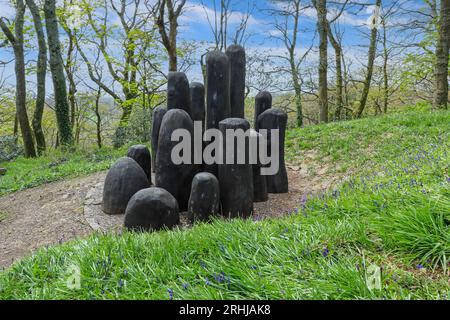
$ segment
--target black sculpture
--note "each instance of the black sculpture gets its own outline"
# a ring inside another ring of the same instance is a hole
[[[227,48],[226,53],[228,57],[230,66],[230,103],[231,109],[230,118],[245,118],[245,91],[246,69],[246,55],[245,50],[242,46],[236,45],[232,45]]]
[[[167,111],[167,109],[161,106],[158,107],[153,110],[152,129],[151,138],[152,156],[153,165],[152,167],[154,173],[155,171],[156,157],[158,145],[158,140],[160,128],[162,121],[163,118]]]
[[[245,154],[245,164],[237,164],[238,154],[242,152],[247,153],[249,149],[248,138],[246,140],[246,145],[244,150],[238,148],[236,141],[226,141],[226,130],[230,129],[234,130],[241,129],[245,132],[250,129],[250,125],[247,120],[238,118],[230,118],[220,122],[219,127],[225,140],[224,155],[232,151],[227,149],[226,144],[234,144],[234,164],[219,164],[218,169],[222,207],[222,214],[226,217],[232,218],[239,217],[247,218],[253,213],[253,192],[252,165],[250,164],[248,154]]]
[[[193,222],[202,221],[209,221],[212,216],[216,216],[219,214],[220,206],[220,199],[219,182],[213,174],[204,172],[196,175],[193,179],[188,211],[190,220]]]
[[[110,214],[123,214],[131,197],[137,192],[143,189],[151,187],[146,174],[136,161],[128,157],[124,157],[119,159],[110,169],[106,177],[104,186],[102,208],[105,213]]]
[[[193,121],[201,121],[203,125],[201,129],[204,129],[205,115],[205,89],[203,84],[197,82],[193,82],[190,86],[191,108],[191,117]]]
[[[223,53],[219,51],[214,51],[207,54],[206,59],[206,104],[207,108],[206,113],[207,120],[206,121],[206,128],[209,129],[213,128],[218,129],[219,127],[219,122],[230,117],[231,110],[230,107],[230,70],[228,57]]]
[[[258,127],[257,121],[260,114],[273,107],[272,106],[272,96],[269,92],[265,91],[261,91],[256,95],[255,100],[255,108],[254,121],[254,125],[257,131]]]
[[[252,165],[253,171],[253,175],[254,197],[254,202],[264,202],[268,201],[268,196],[266,176],[261,174],[261,170],[262,166],[258,156],[257,158],[257,163]],[[263,139],[262,135],[256,132],[254,132],[257,145],[256,154],[257,157],[260,146],[259,143],[261,139]]]
[[[167,106],[168,110],[175,109],[181,109],[185,111],[190,115],[191,113],[191,103],[189,82],[185,74],[181,72],[169,72],[168,78],[167,93]]]
[[[174,109],[168,111],[164,117],[161,125],[159,137],[158,150],[156,158],[156,186],[164,189],[171,193],[177,200],[181,211],[187,210],[191,187],[192,180],[196,172],[196,167],[192,164],[174,164],[172,161],[172,150],[180,142],[172,141],[172,133],[178,129],[184,129],[188,131],[192,139],[193,135],[193,123],[190,117],[184,110],[178,109]],[[192,157],[192,150],[190,150],[191,155]],[[193,145],[191,140],[191,147]]]
[[[151,155],[149,149],[144,145],[136,145],[131,147],[130,147],[128,151],[127,156],[133,159],[139,164],[146,174],[150,185],[152,184],[151,173],[152,172],[151,167]]]
[[[157,231],[166,228],[172,228],[179,224],[180,220],[178,204],[176,200],[170,193],[163,189],[159,188],[149,188],[137,192],[130,200],[126,209],[124,224],[128,230],[137,231]]]
[[[288,178],[285,163],[285,153],[284,149],[285,145],[285,134],[288,117],[284,111],[277,109],[271,108],[262,113],[258,118],[258,126],[259,130],[266,129],[267,131],[267,138],[268,155],[271,156],[270,149],[271,151],[271,129],[279,129],[279,169],[277,174],[266,177],[267,183],[267,189],[269,193],[288,193],[289,190],[288,185]]]

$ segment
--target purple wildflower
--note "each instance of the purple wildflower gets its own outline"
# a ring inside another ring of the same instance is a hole
[[[226,273],[222,272],[221,273],[214,276],[215,280],[219,283],[225,282],[226,278],[225,274]]]
[[[340,191],[338,190],[334,190],[332,194],[332,195],[334,199],[338,199],[340,195]]]
[[[173,300],[173,290],[172,289],[168,289],[167,291],[169,294],[169,299],[172,300]]]
[[[255,222],[260,221],[262,220],[262,216],[260,215],[255,215],[254,214],[253,219]]]
[[[302,209],[306,209],[306,204],[308,199],[306,195],[303,195],[300,202],[301,206]]]
[[[329,255],[329,251],[328,247],[325,247],[322,251],[322,253],[323,257],[327,257]]]

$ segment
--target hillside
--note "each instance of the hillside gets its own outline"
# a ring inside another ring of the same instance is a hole
[[[93,235],[86,239],[41,250],[0,274],[0,299],[284,299],[444,299],[450,292],[449,274],[450,237],[450,111],[419,113],[403,113],[290,130],[287,137],[286,152],[289,164],[307,172],[312,181],[320,170],[341,181],[335,188],[323,193],[312,192],[298,201],[298,210],[281,219],[264,219],[221,221],[199,225],[189,230],[176,230],[149,234]],[[68,290],[66,281],[74,267],[81,271],[81,289]]]

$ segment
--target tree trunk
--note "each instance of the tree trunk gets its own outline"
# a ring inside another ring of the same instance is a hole
[[[450,33],[450,0],[441,0],[439,36],[436,51],[435,81],[435,88],[434,107],[439,108],[447,108],[448,100],[448,80]]]
[[[169,50],[168,48],[169,62],[169,71],[174,71],[174,72],[178,71],[178,65],[177,44],[177,30],[178,24],[176,20],[174,21],[170,21],[170,26],[171,24],[170,31],[170,42],[171,44]]]
[[[301,86],[299,76],[299,71],[296,65],[295,60],[295,49],[293,46],[290,50],[290,59],[291,71],[294,89],[295,97],[296,115],[296,119],[297,127],[302,127],[303,125],[303,112],[301,96]]]
[[[296,121],[297,127],[302,127],[304,123],[303,120],[303,110],[301,92],[301,83],[299,66],[296,62],[296,54],[298,35],[299,23],[301,7],[301,1],[294,1],[293,3],[295,10],[293,13],[294,21],[293,20],[292,40],[288,41],[284,40],[289,53],[289,57],[290,71],[292,79],[294,89],[295,97],[296,117]]]
[[[320,39],[319,52],[319,98],[320,118],[320,122],[324,123],[328,122],[328,79],[327,75],[328,65],[328,36],[327,27],[328,23],[327,18],[327,5],[326,0],[316,0],[316,6],[318,18],[318,31]]]
[[[14,121],[13,136],[17,138],[18,134],[19,125],[18,121],[17,112],[15,114]]]
[[[29,7],[31,14],[32,14],[38,42],[38,51],[37,74],[37,91],[36,104],[32,122],[32,124],[36,142],[38,154],[41,155],[46,149],[46,142],[42,127],[42,121],[45,104],[46,92],[46,80],[47,58],[47,47],[41,18],[38,6],[36,4],[33,0],[26,0],[27,6]]]
[[[26,106],[26,76],[24,52],[24,42],[23,37],[24,25],[25,5],[23,0],[17,0],[16,7],[15,34],[12,34],[11,30],[7,27],[2,18],[0,18],[0,26],[6,37],[13,47],[15,62],[16,90],[16,113],[21,132],[24,145],[25,157],[36,157],[36,152],[32,132],[29,121]]]
[[[162,40],[162,42],[168,54],[169,58],[169,71],[178,71],[178,58],[177,45],[178,23],[178,19],[182,13],[183,8],[186,3],[186,0],[175,1],[171,0],[159,0],[157,3],[157,9],[158,13],[156,16],[156,24]],[[166,28],[166,16],[168,19],[168,31]]]
[[[299,85],[298,88],[295,89],[295,99],[296,109],[297,127],[303,127],[303,115],[301,95],[301,88]]]
[[[97,92],[95,104],[96,125],[97,144],[99,148],[102,148],[102,138],[101,133],[102,121],[100,113],[100,108],[99,110],[100,104],[101,92],[101,88],[99,88]]]
[[[330,25],[327,21],[328,36],[333,47],[335,52],[336,74],[336,107],[335,116],[336,120],[339,120],[341,116],[343,105],[343,86],[342,63],[342,50],[341,46],[334,36],[331,29]]]
[[[361,117],[367,104],[368,96],[371,84],[373,72],[374,62],[376,57],[377,41],[378,32],[377,25],[377,21],[374,21],[372,28],[371,35],[369,50],[367,70],[366,78],[365,78],[363,90],[358,109],[355,115],[358,119]],[[376,6],[381,8],[381,0],[376,0]],[[374,20],[378,19],[378,16],[374,16]]]
[[[73,36],[71,29],[68,33],[69,41],[69,45],[67,51],[67,60],[65,66],[69,88],[68,93],[68,98],[70,110],[70,118],[72,130],[74,130],[77,121],[76,120],[77,109],[76,102],[76,94],[77,90],[73,72],[72,73],[73,61],[73,53],[75,48]]]
[[[69,106],[67,96],[67,90],[66,81],[64,73],[64,66],[61,54],[59,38],[58,24],[56,15],[55,0],[45,0],[44,9],[46,21],[47,36],[50,54],[50,68],[52,75],[55,99],[55,110],[59,133],[60,143],[62,145],[68,146],[73,144],[72,128],[71,127],[69,113]]]
[[[387,37],[386,24],[384,18],[382,22],[383,28],[383,60],[384,58],[383,67],[383,113],[387,113],[388,108],[389,96],[389,87],[388,68],[388,64],[389,54],[387,46]]]

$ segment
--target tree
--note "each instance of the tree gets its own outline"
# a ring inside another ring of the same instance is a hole
[[[355,115],[359,119],[362,115],[366,106],[371,85],[372,77],[374,68],[374,64],[376,56],[377,46],[378,28],[379,12],[382,2],[381,0],[376,0],[376,3],[372,19],[370,43],[369,48],[368,61],[366,75],[365,79],[363,83],[363,89],[361,97],[358,108]]]
[[[7,25],[4,18],[0,18],[0,27],[13,48],[15,60],[16,92],[16,112],[17,120],[20,125],[20,128],[24,145],[25,157],[36,157],[36,151],[31,128],[29,122],[26,106],[26,81],[25,68],[24,45],[24,19],[26,8],[23,0],[16,0],[16,14],[14,26],[14,34]]]
[[[317,26],[318,31],[320,40],[319,49],[319,98],[320,118],[320,122],[328,123],[328,74],[327,76],[328,68],[328,31],[327,8],[327,0],[313,0],[314,6],[316,7],[318,19]]]
[[[391,22],[396,19],[394,18],[399,9],[398,2],[401,0],[396,0],[391,3],[389,7],[382,11],[380,18],[381,25],[382,29],[381,41],[382,45],[382,58],[383,62],[382,69],[383,78],[382,91],[382,111],[386,114],[388,110],[389,100],[390,96],[395,92],[394,83],[391,81],[393,77],[392,70],[389,70],[389,64],[392,60],[396,54],[395,46],[391,44],[394,40],[391,36],[390,38],[388,33],[391,28],[396,34],[401,33],[394,29],[396,26]],[[400,52],[402,52],[402,48],[400,48]]]
[[[283,1],[275,0],[274,2],[278,7],[269,11],[269,13],[275,18],[275,22],[274,26],[277,32],[271,37],[278,40],[283,44],[287,51],[287,56],[277,55],[271,55],[271,58],[279,59],[286,62],[289,66],[286,68],[280,68],[280,71],[289,73],[292,83],[293,90],[295,95],[296,121],[298,127],[302,127],[304,118],[302,102],[302,80],[300,74],[300,67],[310,50],[308,50],[299,59],[298,54],[298,44],[299,42],[298,37],[301,13],[305,8],[301,6],[302,0],[294,0],[287,3]]]
[[[448,100],[448,94],[449,86],[448,88],[449,58],[450,36],[450,0],[441,0],[441,4],[439,24],[439,34],[436,49],[435,81],[435,89],[434,106],[437,108],[447,108]]]
[[[47,58],[47,45],[39,9],[34,0],[26,0],[26,3],[29,8],[32,15],[35,28],[38,45],[38,56],[36,76],[37,76],[37,91],[35,109],[32,122],[33,129],[36,141],[38,154],[41,155],[46,149],[45,136],[42,127],[42,121],[45,104],[46,94],[46,80]]]
[[[331,44],[335,52],[336,83],[336,102],[335,119],[339,120],[341,116],[343,105],[344,105],[343,100],[344,89],[343,78],[343,55],[341,42],[336,30],[336,35],[334,35],[332,28],[333,23],[338,20],[344,11],[347,5],[348,0],[346,0],[338,13],[334,18],[327,22],[327,34]]]
[[[77,88],[77,84],[75,80],[75,72],[77,67],[76,50],[75,44],[76,40],[75,37],[75,33],[67,24],[67,15],[71,15],[75,13],[69,12],[74,8],[73,0],[64,0],[62,9],[58,12],[58,16],[60,24],[66,33],[68,38],[67,41],[63,47],[68,48],[65,50],[64,67],[68,84],[68,98],[70,110],[70,118],[72,130],[76,132],[79,130],[77,121],[77,115],[78,109],[76,98]],[[78,143],[77,139],[74,140]]]
[[[178,20],[186,3],[186,0],[158,0],[153,10],[155,13],[155,21],[158,28],[161,40],[169,56],[169,71],[178,71],[177,37],[178,31]],[[166,24],[166,17],[167,16],[168,21]]]
[[[143,104],[142,97],[149,96],[153,89],[148,87],[149,83],[166,77],[160,69],[160,64],[153,58],[159,54],[160,48],[156,45],[155,26],[150,23],[153,12],[146,7],[143,0],[134,0],[130,2],[125,0],[102,0],[100,4],[84,1],[77,3],[81,10],[81,14],[86,22],[72,29],[76,48],[85,64],[89,78],[116,102],[120,107],[122,112],[120,116],[119,124],[115,133],[114,144],[117,148],[124,143],[127,135],[129,121],[135,106]],[[108,73],[102,76],[99,68],[103,64]],[[101,53],[101,57],[96,57],[91,54],[97,50]],[[70,28],[65,21],[62,26],[66,29]],[[115,46],[109,46],[112,42]],[[113,24],[112,21],[119,21]]]
[[[64,72],[64,66],[62,58],[59,37],[58,23],[56,15],[56,9],[55,0],[45,0],[44,9],[46,24],[48,43],[50,54],[50,68],[52,76],[54,91],[56,116],[58,127],[60,143],[65,146],[69,146],[73,144],[73,140],[72,131],[69,114],[69,106],[67,96],[66,78]]]
[[[209,7],[201,0],[201,4],[203,8],[206,19],[213,37],[213,45],[201,55],[200,62],[204,80],[206,79],[206,64],[205,60],[207,53],[211,50],[216,50],[225,52],[228,47],[229,40],[233,45],[240,45],[244,47],[247,40],[249,39],[250,35],[248,31],[248,24],[255,6],[255,2],[250,0],[247,1],[247,7],[245,12],[237,12],[233,7],[237,4],[242,5],[242,0],[238,2],[234,2],[231,0],[212,0],[212,14]],[[234,13],[239,18],[230,25],[229,21]],[[247,51],[248,60],[250,60],[249,54]],[[247,86],[247,92],[249,92],[249,88]],[[250,73],[247,70],[247,75]]]

